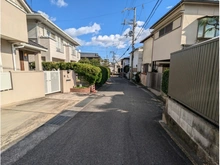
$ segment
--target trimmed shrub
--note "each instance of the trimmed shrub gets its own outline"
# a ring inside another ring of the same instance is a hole
[[[42,62],[43,70],[45,70],[50,71],[54,69],[56,70],[60,69],[61,70],[73,70],[81,76],[83,76],[84,77],[86,81],[88,81],[90,85],[101,81],[101,70],[100,68],[89,64],[83,63],[65,62]]]
[[[29,66],[30,70],[35,70],[35,62],[29,62]]]
[[[67,63],[63,62],[59,62],[60,66],[59,67],[60,70],[67,70]]]
[[[129,65],[126,65],[124,68],[124,72],[127,73],[129,72]]]
[[[162,91],[166,94],[168,94],[168,90],[169,78],[169,69],[166,69],[163,74],[162,79]]]
[[[52,62],[42,62],[42,64],[43,70],[50,71],[52,70]]]
[[[99,67],[101,70],[100,78],[101,78],[99,82],[98,82],[95,84],[101,86],[102,85],[107,81],[110,76],[110,69],[106,67],[102,66],[99,66]]]
[[[140,75],[139,77],[140,73],[141,72],[137,72],[135,75],[135,81],[138,83],[140,83]]]

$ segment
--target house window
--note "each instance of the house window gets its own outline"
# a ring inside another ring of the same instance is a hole
[[[159,37],[160,37],[172,31],[173,26],[173,22],[169,24],[163,28],[159,31]]]
[[[63,52],[63,40],[59,37],[57,37],[57,51],[62,52]]]
[[[55,40],[56,38],[55,34],[51,33],[50,36],[51,38]]]
[[[200,38],[212,38],[218,36],[219,36],[219,17],[217,16],[213,16],[215,17],[204,17],[198,20],[198,32],[197,37]]]
[[[46,29],[46,37],[49,37],[50,35],[50,31]]]
[[[72,46],[71,45],[72,55],[76,56],[76,53],[75,48],[76,47]]]

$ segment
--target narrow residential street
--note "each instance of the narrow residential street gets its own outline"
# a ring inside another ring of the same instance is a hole
[[[152,93],[133,84],[124,78],[116,77],[111,77],[111,80],[103,87],[99,91],[96,95],[95,99],[72,118],[59,129],[46,139],[39,143],[35,148],[31,150],[25,155],[14,163],[17,165],[88,165],[147,165],[151,164],[166,165],[187,165],[192,163],[189,160],[171,139],[158,121],[161,120],[163,103],[157,99]]]

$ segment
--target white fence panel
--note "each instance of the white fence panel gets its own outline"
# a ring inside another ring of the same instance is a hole
[[[44,71],[45,90],[45,94],[56,93],[54,92],[59,92],[61,91],[60,82],[60,71]]]
[[[12,89],[12,85],[11,76],[10,72],[2,72],[1,74],[0,72],[1,83],[0,88],[1,86],[0,90],[2,91],[3,90],[7,90]]]

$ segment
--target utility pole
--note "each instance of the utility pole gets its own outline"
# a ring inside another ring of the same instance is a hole
[[[130,31],[128,35],[131,37],[132,37],[132,54],[131,61],[130,76],[130,80],[132,79],[133,75],[133,62],[134,54],[135,46],[134,48],[135,36],[135,28],[137,24],[136,23],[136,7],[132,8],[126,8],[122,11],[129,10],[134,10],[134,13],[133,22],[130,22],[126,23],[126,19],[123,24],[125,25],[126,24],[131,24],[132,26],[132,31]]]
[[[116,53],[113,51],[111,51],[109,52],[113,54],[112,59],[113,57],[114,67],[114,72],[115,70],[115,64],[117,63],[118,66],[120,66],[118,63],[117,59],[116,61],[116,55],[115,57]]]

